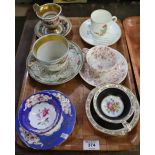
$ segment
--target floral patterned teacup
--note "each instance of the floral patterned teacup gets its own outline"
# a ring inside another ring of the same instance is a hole
[[[96,10],[91,13],[91,31],[94,37],[99,38],[101,38],[106,32],[107,28],[107,24],[112,21],[116,22],[117,21],[117,17],[116,16],[112,16],[110,12],[106,10],[100,9]]]
[[[117,58],[115,53],[112,48],[101,45],[97,45],[99,46],[92,47],[91,49],[87,50],[83,50],[86,54],[86,60],[91,70],[95,77],[99,76],[104,73],[107,72],[111,71],[114,68],[117,63]]]
[[[59,17],[62,11],[62,9],[60,5],[53,3],[49,3],[39,6],[39,5],[35,3],[33,6],[33,8],[38,18],[42,21],[46,28],[47,27],[49,29],[54,29],[58,26],[60,21],[59,22]]]

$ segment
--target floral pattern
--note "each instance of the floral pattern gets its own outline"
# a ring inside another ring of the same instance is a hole
[[[102,36],[106,33],[107,27],[107,25],[103,25],[100,30],[100,32],[96,32],[94,33],[100,36]]]
[[[22,127],[20,126],[19,130],[21,134],[21,135],[24,139],[24,141],[25,141],[29,144],[41,145],[41,147],[43,147],[43,143],[40,142],[40,138],[36,135],[32,133],[29,132]]]
[[[51,99],[52,99],[52,97],[47,95],[41,94],[34,94],[36,95],[32,95],[28,100],[27,98],[25,106],[24,111],[28,108],[29,108],[34,105],[38,103],[39,102],[47,101]]]
[[[109,72],[105,72],[100,74],[90,67],[90,64],[89,66],[86,60],[86,56],[84,59],[84,64],[80,72],[80,75],[84,81],[85,81],[89,84],[93,86],[99,86],[103,84],[112,83],[118,84],[122,82],[125,78],[128,72],[128,65],[126,60],[123,55],[119,52],[116,51],[116,57],[117,63]]]
[[[45,107],[42,111],[36,114],[39,119],[40,120],[42,121],[38,122],[38,126],[39,124],[43,125],[47,122],[49,122],[49,117],[48,117],[43,121],[41,120],[49,114],[49,109]]]
[[[65,114],[67,114],[71,116],[71,107],[70,100],[64,96],[59,93],[52,93],[52,95],[56,97],[60,102],[62,107],[62,111],[63,110]]]

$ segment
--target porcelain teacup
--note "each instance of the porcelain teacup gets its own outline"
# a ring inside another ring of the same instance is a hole
[[[117,17],[116,16],[112,16],[110,12],[106,10],[102,9],[100,9],[93,11],[91,14],[91,33],[92,33],[94,37],[99,38],[101,38],[106,32],[108,24],[109,23],[112,21],[116,22],[117,21]]]
[[[46,28],[47,27],[49,29],[54,29],[59,25],[60,21],[59,22],[59,17],[62,11],[62,9],[60,5],[53,3],[49,3],[39,6],[39,5],[35,3],[33,6],[33,8],[38,18],[42,21]]]
[[[99,46],[95,46],[90,49],[88,49],[84,51],[86,54],[86,60],[91,70],[95,77],[99,76],[104,73],[107,72],[111,71],[115,66],[117,63],[117,59],[115,54],[112,49],[112,48],[101,45],[97,45]]]
[[[98,116],[102,119],[108,122],[117,124],[118,123],[122,123],[123,126],[129,131],[130,131],[130,125],[127,121],[133,114],[134,113],[134,109],[133,102],[132,103],[127,93],[125,92],[127,91],[126,88],[120,85],[113,84],[113,85],[109,86],[111,85],[104,86],[106,85],[99,87],[99,88],[96,92],[93,99],[93,106]],[[123,90],[125,89],[126,91]]]
[[[38,62],[39,62],[49,70],[52,71],[58,71],[65,67],[66,66],[68,61],[67,60],[69,47],[67,39],[63,36],[59,35],[54,35],[50,34],[41,37],[35,42],[32,49],[34,57],[36,58]]]

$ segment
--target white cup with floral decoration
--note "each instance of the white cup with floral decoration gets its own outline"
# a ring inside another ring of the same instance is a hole
[[[91,13],[91,33],[92,33],[94,37],[99,38],[101,38],[106,32],[107,28],[107,24],[112,21],[116,22],[117,21],[117,17],[116,16],[112,16],[112,14],[108,11],[103,9],[99,9],[94,11]]]

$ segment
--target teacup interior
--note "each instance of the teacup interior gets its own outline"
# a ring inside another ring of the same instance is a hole
[[[109,88],[103,91],[98,95],[97,102],[97,107],[100,113],[105,117],[109,119],[116,120],[124,118],[129,112],[131,108],[131,105],[129,97],[125,94],[122,90],[114,88]],[[115,117],[110,117],[106,115],[103,111],[101,106],[103,105],[101,104],[104,98],[110,95],[111,95],[112,95],[120,98],[122,101],[124,105],[124,107],[123,111],[119,116]]]
[[[53,4],[45,4],[41,6],[40,7],[38,11],[37,12],[38,16],[46,18],[49,18],[54,17],[61,12],[61,7],[59,5],[55,4],[51,3]]]
[[[36,43],[34,47],[34,51],[35,57],[41,61],[48,62],[50,62],[58,59],[62,57],[67,53],[68,49],[68,44],[66,40],[62,38],[60,37],[62,36],[48,36],[46,37],[41,39]]]
[[[101,9],[97,10],[96,10],[92,12],[91,17],[92,20],[97,23],[107,23],[111,21],[112,20],[112,16],[111,13],[105,10]]]

